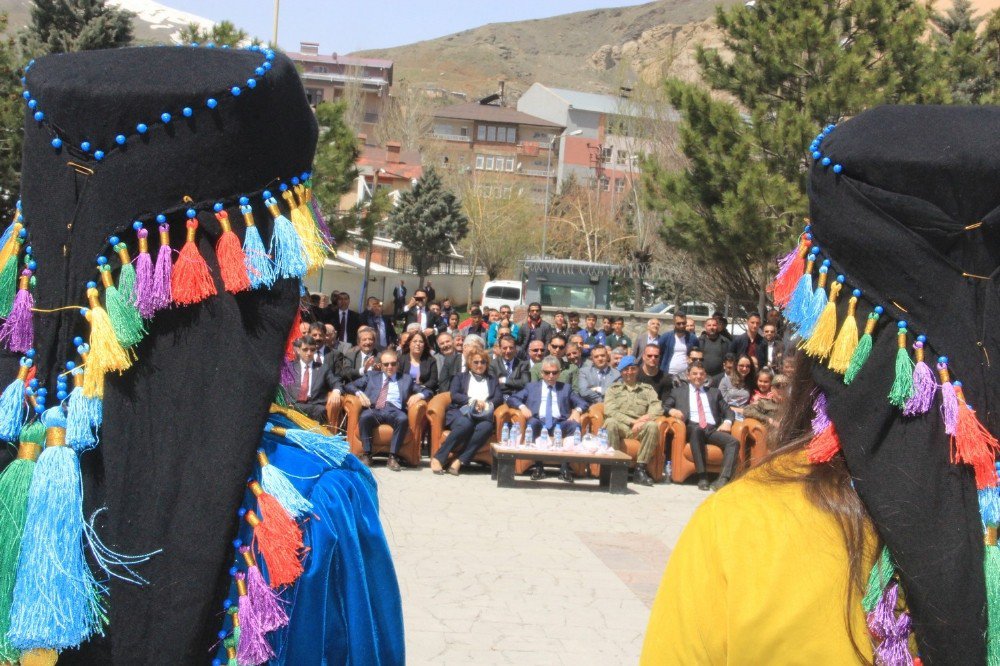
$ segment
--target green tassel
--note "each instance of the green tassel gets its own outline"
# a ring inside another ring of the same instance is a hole
[[[287,407],[289,406],[288,402],[286,398],[286,393],[283,387],[279,386],[276,391],[274,403],[282,407]]]
[[[913,370],[915,365],[905,347],[898,348],[895,364],[895,378],[888,397],[890,403],[902,409],[913,394]]]
[[[111,321],[118,342],[124,347],[130,347],[141,341],[145,334],[144,324],[141,316],[136,307],[127,301],[122,292],[112,284],[105,287],[105,308]],[[101,271],[110,271],[106,265]]]
[[[7,261],[0,273],[0,317],[6,318],[11,312],[17,289],[18,267],[18,257],[14,254]]]
[[[883,546],[879,558],[873,567],[869,578],[868,585],[862,601],[862,605],[866,613],[870,613],[878,603],[885,588],[891,580],[894,572],[894,567],[892,563],[890,554],[887,548]]]
[[[860,339],[856,348],[851,358],[846,372],[844,376],[844,383],[849,386],[854,380],[868,359],[872,349],[873,341],[871,334],[865,333]]]
[[[28,451],[24,457],[19,457],[9,464],[0,476],[0,562],[0,663],[16,663],[20,657],[20,651],[12,645],[6,637],[10,626],[10,616],[20,548],[27,512],[29,490],[36,463],[35,459],[45,435],[44,427],[37,421],[23,428],[20,437],[21,441],[38,447],[32,456]]]
[[[135,287],[137,278],[135,269],[132,264],[126,264],[122,266],[119,276],[118,290],[123,299],[130,305],[136,307],[136,296]]]
[[[984,567],[986,584],[988,621],[987,634],[987,666],[1000,666],[1000,547],[994,545],[985,545]]]

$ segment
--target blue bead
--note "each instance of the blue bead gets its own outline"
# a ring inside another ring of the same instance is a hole
[[[264,190],[262,194],[263,199],[270,199],[272,196],[271,192],[268,190]]]
[[[822,267],[827,268],[831,265],[831,261],[829,259],[825,259],[822,263]]]
[[[268,50],[268,51],[265,56],[265,57],[267,61],[271,61],[275,58],[275,54],[273,50]]]
[[[79,346],[84,344],[84,339],[80,336],[76,336],[73,340],[74,346]],[[87,284],[88,288],[92,286],[97,286],[92,282]]]
[[[109,244],[113,246],[117,245],[120,241],[119,237],[115,236],[111,236],[109,239]]]
[[[233,604],[232,600],[228,599],[226,599],[223,604],[223,609],[227,611]]]
[[[280,183],[279,190],[282,192],[284,192],[288,190],[288,185],[284,183],[282,183],[281,185]]]
[[[902,320],[897,323],[897,328],[902,329],[906,328],[907,324],[906,320]]]
[[[165,124],[170,122],[172,118],[171,114],[166,112],[163,112],[160,117],[161,121]]]
[[[239,571],[238,567],[234,565],[229,570],[229,575],[232,577],[236,575]]]
[[[947,364],[949,362],[949,358],[946,356],[941,356],[937,359],[939,363]]]
[[[266,70],[262,67],[257,67],[254,71],[257,76],[262,76],[265,74]]]
[[[44,401],[38,400],[36,399],[37,403],[34,408],[34,412],[39,415],[44,414],[45,408]]]
[[[824,157],[821,161],[821,165],[825,167],[830,165],[832,160],[828,157]]]
[[[92,281],[88,281],[87,283],[87,287],[88,289],[92,288],[96,288],[97,285],[96,282]]]
[[[819,150],[815,150],[812,152],[812,156],[814,160],[819,160],[822,156],[821,152],[817,151]]]
[[[26,266],[29,270],[34,271],[37,269],[37,264],[33,259],[26,264]]]
[[[241,507],[238,511],[238,516],[241,518],[245,516],[247,512],[247,509]]]
[[[292,177],[291,182],[293,185],[297,185],[300,183],[300,179],[296,176],[294,177]]]
[[[90,142],[84,141],[81,145],[81,149],[85,152],[89,152],[91,147],[91,146]]]
[[[47,396],[47,388],[42,388],[38,389],[38,395],[41,396]]]
[[[69,370],[73,370],[76,366],[75,362],[73,361],[67,361],[65,365],[66,369]],[[82,344],[82,340],[81,338],[81,342]],[[75,339],[74,342],[75,344]]]
[[[926,342],[926,335],[922,334],[921,334],[917,336],[917,341],[924,343]]]
[[[98,150],[94,152],[94,158],[99,161],[99,160],[103,159],[105,155],[104,151]]]
[[[301,178],[304,182],[310,178],[311,174],[310,172],[303,172],[302,176],[301,174]]]
[[[121,134],[120,134],[116,136],[115,140],[118,145],[122,145],[125,144],[127,139],[125,135]]]
[[[873,310],[876,314],[881,315],[885,312],[883,306],[877,305],[879,306],[875,306],[874,310]]]
[[[218,103],[217,100],[213,98],[209,98],[206,103],[206,106],[211,109],[217,108],[216,107]]]
[[[143,223],[137,220],[132,223],[132,228],[137,231],[143,228]]]
[[[39,382],[37,378],[31,380],[28,385],[33,389],[35,389],[39,386]],[[28,352],[32,351],[34,350],[28,350],[30,351]]]
[[[157,223],[162,224],[166,223],[167,219],[165,215],[163,214],[158,214],[155,219]]]
[[[60,149],[63,143],[61,139],[57,137],[52,139],[51,144],[55,149]]]
[[[963,385],[961,381],[954,381],[953,384],[956,387],[962,387]]]
[[[19,237],[23,239],[27,237],[27,231],[26,229],[22,227],[22,228],[19,232]]]
[[[835,164],[832,169],[834,173],[838,174],[842,172],[843,168],[841,164]]]
[[[108,262],[107,258],[104,256],[98,256],[97,258],[97,262],[98,266],[103,266],[107,264]]]
[[[242,92],[240,87],[236,86],[233,86],[230,91],[233,96],[239,96]]]
[[[252,78],[251,78],[246,81],[246,86],[251,89],[255,88],[257,84],[256,80]]]
[[[272,65],[270,61],[263,63],[263,68],[266,70],[270,70],[272,67]]]
[[[223,204],[221,203],[215,203],[213,207],[214,211],[217,212],[221,212],[224,208]]]
[[[182,113],[184,117],[191,117],[193,114],[193,109],[190,107],[185,107],[182,109]]]
[[[804,235],[806,239],[811,240],[812,240],[812,234],[810,233],[805,233]]]
[[[33,254],[32,247],[33,246],[27,245],[29,246],[25,247],[25,253],[26,255],[30,255]]]
[[[245,196],[241,196],[239,200],[240,205],[248,205],[249,203],[249,198]]]
[[[206,48],[213,48],[216,46],[214,42],[210,42],[205,45]]]
[[[838,275],[836,279],[836,281],[842,284],[845,282],[845,276],[843,275]]]
[[[856,298],[861,296],[863,292],[859,289],[854,289],[852,292],[852,296],[856,297]]]
[[[196,209],[190,208],[186,210],[186,214],[188,218],[192,218],[196,217],[197,213]]]
[[[36,111],[33,116],[34,120],[37,122],[41,122],[44,118],[44,113],[40,111]]]
[[[237,538],[233,540],[232,544],[235,549],[239,549],[243,544],[242,540]]]
[[[31,99],[31,95],[30,91],[26,90],[22,92],[22,97],[26,100],[27,100]]]
[[[67,392],[65,390],[61,390],[57,392],[57,399],[60,401],[65,400],[68,396]]]
[[[820,250],[818,247],[812,247],[810,250],[810,254],[814,255],[814,256],[819,254]]]

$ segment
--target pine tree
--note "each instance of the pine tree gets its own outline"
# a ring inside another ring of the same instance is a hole
[[[237,27],[232,21],[224,20],[216,24],[212,25],[211,29],[206,29],[195,23],[190,23],[180,31],[179,39],[182,44],[188,44],[192,43],[205,44],[210,43],[220,47],[225,46],[236,48],[241,46],[248,41],[248,33],[244,30]],[[258,43],[258,40],[253,40],[253,43]]]
[[[653,161],[645,162],[646,205],[663,213],[663,237],[668,245],[691,252],[709,274],[738,300],[765,305],[765,285],[773,271],[773,260],[781,248],[792,244],[807,210],[806,179],[811,162],[805,150],[819,129],[879,103],[945,103],[950,97],[942,59],[924,36],[928,26],[928,10],[911,0],[781,0],[717,10],[717,22],[724,32],[725,54],[700,48],[697,55],[703,79],[714,91],[673,79],[666,83],[672,104],[682,115],[680,142],[688,163],[686,171],[669,171]]]
[[[46,54],[125,47],[133,44],[133,13],[113,7],[108,7],[105,0],[33,0],[31,11],[31,24],[19,32],[19,41],[23,54],[27,57],[37,57]]]
[[[954,0],[951,7],[944,13],[934,12],[931,17],[932,22],[946,38],[952,38],[959,32],[975,33],[981,22],[980,18],[975,17],[971,0]]]
[[[443,256],[447,255],[452,244],[456,245],[467,235],[468,221],[455,194],[445,188],[440,177],[430,166],[414,187],[401,195],[395,208],[390,214],[386,224],[387,233],[410,253],[411,261],[420,277],[421,287],[429,269]]]
[[[23,140],[24,104],[20,95],[21,87],[16,60],[14,40],[10,37],[0,40],[0,228],[5,228],[14,215],[20,184],[21,153]],[[7,13],[0,13],[0,33],[6,33],[8,22]]]
[[[340,198],[352,188],[358,176],[358,171],[355,163],[359,154],[354,133],[344,122],[344,105],[340,102],[323,102],[316,107],[316,115],[320,130],[312,174],[313,194],[326,216],[334,238],[343,238],[346,229],[356,226],[357,214],[349,212],[341,217],[330,214],[340,209]]]

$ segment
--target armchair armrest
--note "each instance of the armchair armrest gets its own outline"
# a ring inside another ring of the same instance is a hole
[[[429,431],[432,449],[439,445],[443,434],[446,413],[451,403],[451,399],[450,392],[445,392],[435,396],[427,403],[426,412],[426,419],[429,427]]]
[[[501,442],[503,424],[508,423],[512,425],[516,423],[520,425],[522,436],[522,440],[526,424],[526,420],[520,410],[511,407],[503,403],[494,410],[495,432],[495,442]]]
[[[409,432],[419,441],[423,434],[426,421],[427,411],[427,401],[421,399],[414,403],[407,411],[409,426]]]
[[[583,416],[581,420],[581,433],[587,433],[596,434],[599,429],[603,427],[604,415],[604,403],[594,403]]]

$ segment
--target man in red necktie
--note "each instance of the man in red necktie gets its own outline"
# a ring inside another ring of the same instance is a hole
[[[314,357],[319,343],[314,337],[306,336],[297,340],[294,344],[298,356],[294,372],[296,380],[290,391],[294,397],[294,407],[317,421],[325,424],[327,415],[326,404],[329,395],[333,392],[340,392],[343,383],[332,364],[319,363]]]

